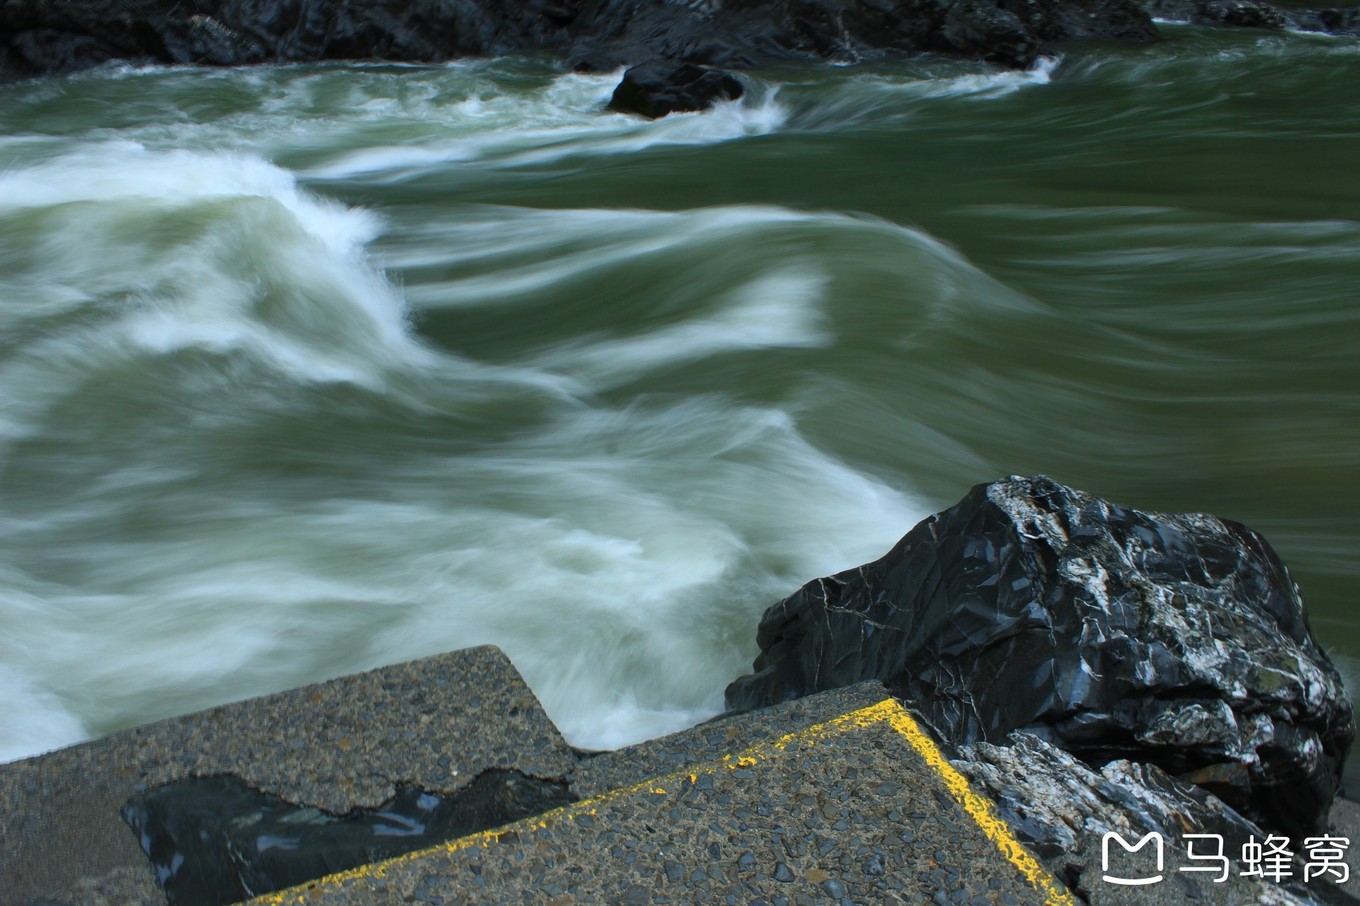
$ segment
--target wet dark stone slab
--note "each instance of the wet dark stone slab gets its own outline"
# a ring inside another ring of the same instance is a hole
[[[1013,730],[1024,729],[1097,766],[1121,759],[1155,765],[1171,775],[1199,784],[1260,825],[1292,834],[1319,829],[1339,786],[1341,766],[1354,735],[1353,711],[1339,675],[1310,632],[1302,600],[1286,568],[1261,536],[1237,523],[1202,514],[1151,514],[1127,509],[1037,476],[977,486],[957,505],[920,523],[880,560],[810,583],[766,612],[760,624],[754,672],[728,686],[729,708],[749,709],[877,677],[914,704],[944,739],[958,745],[1003,741]]]
[[[318,809],[301,807],[255,789],[234,776],[189,778],[136,795],[123,807],[122,816],[138,836],[171,906],[224,906],[362,865],[381,861],[544,812],[577,800],[563,781],[533,778],[514,771],[486,770],[456,794],[444,795],[404,785],[392,799],[373,809],[356,809],[340,817]]]

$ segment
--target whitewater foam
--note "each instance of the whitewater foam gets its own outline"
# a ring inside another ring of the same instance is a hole
[[[816,307],[826,284],[826,278],[803,267],[768,272],[716,300],[718,311],[710,317],[689,320],[642,335],[593,343],[583,349],[551,352],[536,358],[542,366],[582,377],[598,389],[624,378],[633,378],[646,371],[728,352],[762,348],[814,347],[830,343],[830,335],[822,329]]]
[[[381,389],[389,372],[429,364],[433,357],[411,334],[403,300],[365,257],[365,246],[382,230],[379,217],[302,192],[291,173],[262,159],[239,153],[153,151],[133,142],[102,142],[33,166],[0,174],[0,220],[22,225],[26,253],[6,272],[0,291],[14,301],[1,318],[17,330],[31,332],[34,339],[0,362],[7,434],[16,433],[16,411],[34,416],[97,375],[126,368],[135,350],[168,361],[186,349],[224,357],[240,354],[300,380],[355,383]]]
[[[501,644],[576,745],[606,748],[678,727],[719,709],[723,684],[750,667],[759,613],[804,582],[879,556],[926,512],[907,487],[953,496],[970,482],[1036,462],[1155,495],[1201,485],[1251,515],[1275,505],[1249,493],[1254,476],[1284,481],[1302,524],[1341,541],[1324,549],[1298,533],[1291,556],[1342,576],[1348,521],[1322,525],[1315,514],[1354,469],[1347,392],[1346,229],[1288,228],[1256,240],[1224,225],[1261,219],[1322,223],[1339,178],[1326,172],[1344,92],[1334,91],[1325,125],[1241,91],[1316,100],[1343,81],[1266,54],[1271,71],[1251,88],[1201,46],[1167,52],[1082,50],[1071,58],[1073,91],[1030,92],[1056,72],[1000,73],[969,63],[892,63],[758,76],[741,102],[649,123],[604,109],[615,75],[560,75],[538,61],[478,61],[451,67],[332,67],[90,74],[13,87],[0,100],[5,207],[0,206],[0,417],[14,423],[0,450],[0,570],[21,565],[26,575],[0,583],[0,687],[37,721],[0,723],[9,754],[467,644]],[[1285,147],[1301,172],[1236,193],[1208,163],[1156,164],[1185,140],[1246,155]],[[1217,266],[1177,259],[1150,270],[1138,249],[1312,246],[1311,256]],[[1235,142],[1249,100],[1252,128],[1279,132],[1271,142]],[[1112,82],[1131,99],[1119,112],[1088,100]],[[915,221],[959,240],[969,255],[906,225]],[[615,166],[634,147],[646,172]]]
[[[79,148],[36,166],[0,173],[0,215],[20,209],[82,203],[142,202],[169,207],[188,206],[207,199],[250,197],[269,198],[285,207],[307,233],[338,253],[352,253],[379,235],[382,222],[371,213],[342,206],[302,192],[291,173],[259,157],[244,153],[150,149],[136,141],[115,140]]]
[[[1000,98],[1029,87],[1051,84],[1053,74],[1061,63],[1061,57],[1040,57],[1034,64],[1026,69],[973,74],[914,82],[897,86],[899,90],[907,90],[925,97],[936,98],[965,97],[983,99]]]
[[[0,763],[20,759],[79,742],[89,736],[89,730],[65,708],[59,698],[16,669],[0,663],[0,688],[5,691],[0,697]]]
[[[394,127],[414,119],[439,123],[442,127],[400,145],[386,144],[363,147],[308,167],[303,173],[309,179],[331,181],[357,178],[380,183],[400,182],[449,164],[509,167],[544,165],[572,156],[625,154],[668,145],[709,144],[776,131],[788,114],[776,100],[777,88],[759,84],[745,99],[720,103],[708,111],[676,114],[653,121],[606,110],[607,103],[622,74],[622,70],[608,74],[569,73],[555,77],[545,89],[529,93],[475,93],[454,103],[439,103],[438,97],[428,97],[423,105],[395,110],[384,104],[370,110],[376,120],[391,120]]]

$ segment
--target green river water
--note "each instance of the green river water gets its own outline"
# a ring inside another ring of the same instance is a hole
[[[1360,621],[1352,597],[1360,565],[1360,47],[1353,40],[1170,27],[1155,47],[1085,47],[1028,74],[939,60],[761,71],[740,103],[648,123],[603,110],[618,75],[562,74],[546,61],[509,58],[436,67],[340,66],[230,70],[112,69],[0,87],[0,758],[15,758],[168,715],[469,644],[497,643],[510,655],[574,744],[607,748],[679,728],[718,711],[724,685],[749,666],[760,612],[808,579],[878,557],[924,515],[955,502],[976,482],[1038,472],[1137,509],[1208,511],[1247,523],[1273,542],[1302,588],[1316,633],[1349,677],[1360,660]]]

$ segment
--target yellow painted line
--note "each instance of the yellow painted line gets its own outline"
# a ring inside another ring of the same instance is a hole
[[[1014,866],[1031,886],[1044,895],[1047,906],[1077,906],[1073,897],[1017,840],[990,801],[973,791],[966,779],[948,762],[932,740],[898,701],[890,699],[750,748],[741,754],[725,756],[720,760],[563,806],[538,816],[495,829],[477,833],[380,862],[363,865],[282,891],[266,894],[248,902],[253,906],[303,906],[323,888],[337,888],[353,880],[384,878],[391,869],[438,853],[451,854],[476,847],[487,847],[508,836],[531,833],[582,815],[595,815],[602,806],[634,794],[668,795],[668,787],[697,782],[698,777],[752,766],[795,745],[809,745],[857,729],[886,724],[906,740],[944,784],[948,792],[1007,861]]]
[[[904,737],[944,782],[950,794],[968,814],[1007,860],[1018,869],[1030,884],[1045,894],[1049,906],[1075,906],[1076,900],[1023,846],[996,812],[993,803],[973,790],[965,777],[948,762],[933,741],[920,727],[901,704],[894,700],[886,700],[874,708],[888,707],[887,722]]]

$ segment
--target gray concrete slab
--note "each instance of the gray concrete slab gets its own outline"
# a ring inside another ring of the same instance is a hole
[[[30,759],[0,766],[0,906],[36,903],[165,903],[144,855],[118,811],[133,793],[191,776],[234,774],[264,792],[336,813],[378,805],[392,796],[399,781],[448,794],[463,788],[485,769],[502,768],[540,777],[566,777],[576,762],[575,756],[509,660],[499,650],[488,646],[449,653],[178,717]]]
[[[816,694],[756,711],[722,717],[673,734],[614,751],[600,753],[582,760],[571,777],[571,790],[584,799],[720,758],[734,751],[777,739],[803,728],[880,702],[890,695],[881,682],[874,681]]]
[[[1065,892],[1008,833],[895,702],[889,701],[809,727],[785,727],[782,735],[746,749],[738,732],[726,757],[627,787],[527,820],[387,862],[364,867],[252,901],[252,906],[341,906],[420,903],[442,906],[458,903],[639,904],[659,903],[995,903],[1000,904],[1071,903]],[[653,756],[671,743],[651,747]]]
[[[382,803],[401,782],[454,794],[487,769],[500,768],[545,778],[566,778],[583,801],[544,815],[252,901],[256,906],[416,903],[767,903],[1071,903],[1066,889],[1020,844],[983,795],[987,785],[966,783],[879,683],[867,683],[715,721],[619,751],[582,758],[567,746],[509,661],[494,647],[465,650],[188,715],[0,768],[0,906],[164,904],[146,859],[117,812],[133,793],[183,778],[228,773],[290,802],[338,812]],[[1093,904],[1253,901],[1300,903],[1295,891],[1239,879],[1223,883],[1179,871],[1190,864],[1170,845],[1163,884],[1139,889],[1110,886],[1084,871],[1081,888]],[[1340,800],[1333,812],[1334,833],[1360,842],[1360,806]],[[1357,878],[1335,891],[1344,901],[1356,890]]]

